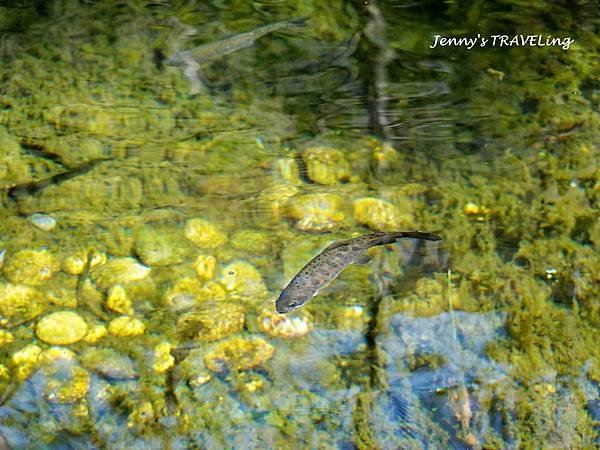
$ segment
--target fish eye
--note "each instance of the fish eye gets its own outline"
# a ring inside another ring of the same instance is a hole
[[[232,276],[236,274],[237,273],[233,270],[229,270],[228,273],[228,275],[232,275]]]

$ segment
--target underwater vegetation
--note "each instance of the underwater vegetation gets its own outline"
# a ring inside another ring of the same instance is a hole
[[[395,8],[394,2],[184,2],[94,2],[56,1],[0,4],[0,401],[0,446],[63,448],[494,448],[593,448],[600,443],[600,135],[600,37],[588,2],[429,2],[426,6]],[[427,230],[443,236],[442,246],[405,242],[369,251],[372,264],[347,268],[331,289],[286,317],[275,313],[276,294],[305,263],[335,240],[397,229]],[[272,23],[306,15],[306,26],[278,28],[245,49],[207,62],[197,75],[204,88],[191,95],[189,80],[166,60],[179,53]],[[575,38],[572,48],[429,48],[432,34],[523,33],[560,34]]]

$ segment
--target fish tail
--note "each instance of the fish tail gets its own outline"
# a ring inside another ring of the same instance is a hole
[[[405,238],[409,238],[425,240],[434,241],[438,241],[442,239],[441,237],[430,233],[415,231],[409,231],[405,232],[395,232],[387,234],[378,239],[374,245],[382,245],[389,244],[395,242],[399,239]]]
[[[294,18],[288,20],[287,23],[288,24],[292,26],[296,26],[301,27],[306,26],[306,22],[309,18],[306,16],[303,16]]]
[[[433,241],[438,241],[443,239],[440,236],[433,234],[425,232],[415,231],[412,231],[408,232],[400,232],[401,236],[398,238],[405,238],[405,237],[417,239]]]

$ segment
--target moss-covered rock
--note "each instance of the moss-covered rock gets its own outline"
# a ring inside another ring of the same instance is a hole
[[[257,268],[251,264],[245,261],[235,261],[222,268],[221,274],[219,281],[230,295],[237,297],[241,297],[256,300],[263,298],[268,293],[261,274]]]
[[[263,339],[257,336],[249,336],[247,337],[234,337],[217,343],[212,349],[208,351],[204,357],[204,362],[208,368],[214,372],[235,371],[244,371],[259,366],[271,358],[274,351],[274,347]]]
[[[36,329],[36,333],[39,339],[47,343],[54,345],[65,345],[74,343],[84,338],[88,331],[88,326],[84,319],[77,313],[70,311],[58,311],[50,314],[41,319],[38,323]]]
[[[307,176],[312,182],[324,185],[331,185],[336,184],[342,181],[348,181],[350,177],[350,167],[344,156],[344,153],[338,149],[325,147],[311,147],[304,150],[302,154],[303,159],[306,166]]]
[[[137,232],[134,245],[134,251],[143,263],[149,266],[176,264],[182,262],[187,253],[189,253],[189,249],[183,235],[177,230],[171,227],[161,226],[163,227],[146,225]]]
[[[245,319],[245,312],[243,307],[235,303],[224,301],[218,301],[216,302],[203,302],[192,311],[181,316],[177,322],[177,328],[183,339],[183,340],[194,339],[203,342],[212,342],[242,331]]]
[[[4,275],[11,281],[18,284],[24,284],[33,286],[42,284],[51,278],[60,268],[58,261],[54,255],[46,250],[22,250],[12,255],[7,256],[3,268]]]
[[[195,218],[187,221],[185,227],[185,236],[192,242],[199,247],[207,249],[214,249],[224,244],[228,239],[226,234],[218,229],[217,226],[202,218]]]
[[[374,230],[379,231],[409,230],[414,228],[414,220],[409,203],[405,205],[405,210],[401,211],[398,207],[388,202],[376,198],[369,197],[356,199],[353,203],[354,218],[360,223]]]
[[[28,286],[11,284],[2,284],[0,287],[0,325],[7,327],[12,327],[31,320],[38,316],[45,310],[48,300],[41,292],[34,288]]]
[[[136,336],[140,335],[144,333],[146,328],[144,324],[141,320],[134,317],[128,316],[121,316],[112,320],[108,325],[108,329],[109,333],[115,336],[120,337],[125,337]]]
[[[105,290],[116,284],[125,284],[141,280],[147,277],[150,272],[150,268],[141,264],[133,258],[129,257],[115,258],[110,260],[105,264],[95,269],[91,273],[91,278],[100,288]]]
[[[312,317],[306,312],[300,312],[292,316],[286,315],[282,315],[276,312],[272,304],[267,308],[262,308],[257,320],[259,330],[271,337],[276,337],[291,338],[304,336],[314,330],[314,323]]]
[[[344,211],[345,200],[341,195],[330,193],[318,193],[316,194],[306,194],[293,197],[289,202],[287,209],[289,217],[296,219],[296,227],[303,231],[319,232],[330,231],[342,227],[346,218]]]

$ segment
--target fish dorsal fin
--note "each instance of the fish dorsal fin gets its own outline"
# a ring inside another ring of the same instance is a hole
[[[323,250],[323,252],[332,250],[348,244],[352,239],[348,239],[344,240],[339,240],[335,241]]]

